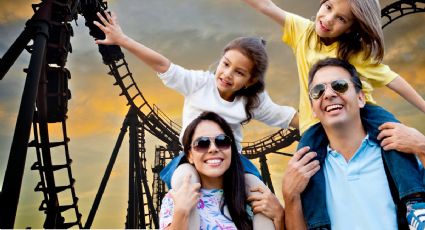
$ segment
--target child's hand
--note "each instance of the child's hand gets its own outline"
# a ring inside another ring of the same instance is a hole
[[[122,41],[126,39],[126,36],[122,31],[118,23],[116,14],[113,12],[111,12],[111,16],[108,12],[105,12],[106,18],[106,20],[98,11],[97,15],[100,20],[103,24],[103,25],[97,21],[92,22],[99,28],[99,29],[103,31],[105,35],[105,39],[103,40],[95,40],[96,44],[111,45],[119,45],[123,42]]]
[[[190,181],[191,175],[186,175],[183,180],[181,187],[176,190],[172,189],[170,192],[170,194],[173,200],[174,204],[174,212],[181,212],[182,214],[189,215],[190,212],[195,206],[198,202],[200,198],[200,194],[199,190],[202,184],[198,183],[190,183]]]

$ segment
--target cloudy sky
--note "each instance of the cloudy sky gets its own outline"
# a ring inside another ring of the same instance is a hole
[[[207,69],[218,59],[225,44],[234,38],[240,36],[260,36],[266,39],[271,63],[267,74],[266,87],[275,102],[298,107],[298,84],[294,58],[291,51],[280,40],[280,29],[278,25],[253,10],[239,0],[116,0],[109,2],[109,8],[117,13],[123,30],[130,36],[170,58],[175,63],[194,69]],[[73,22],[74,35],[71,39],[73,51],[68,58],[67,66],[72,75],[69,85],[72,92],[67,120],[70,152],[73,160],[72,167],[77,195],[79,199],[79,208],[85,222],[120,129],[127,110],[125,98],[119,96],[120,90],[114,84],[113,78],[107,75],[108,67],[102,64],[101,57],[80,16],[77,23]],[[385,62],[414,86],[421,95],[425,98],[425,14],[414,14],[402,18],[385,28],[386,50]],[[29,58],[28,53],[23,53],[5,77],[0,83],[0,187],[2,184],[25,78],[22,70],[28,66]],[[127,189],[128,139],[125,139],[93,226],[97,228],[123,228],[125,221],[127,198]],[[149,102],[157,105],[173,120],[180,123],[183,97],[163,86],[154,73],[128,53],[124,52],[140,88]],[[29,169],[35,160],[35,151],[29,148],[15,227],[20,228],[30,227],[41,228],[45,217],[38,209],[43,195],[32,191],[39,180],[38,173]],[[32,14],[31,4],[39,1],[28,0],[0,1],[0,55],[1,57],[23,29],[26,21]],[[424,114],[384,87],[373,94],[380,104],[395,114],[399,119],[425,133]],[[318,7],[318,0],[276,0],[277,4],[287,10],[309,18],[313,17]],[[276,190],[279,191],[281,176],[288,158],[277,156],[268,156],[269,164]],[[277,130],[252,121],[245,129],[245,141],[253,141]],[[148,166],[152,165],[154,146],[162,144],[154,137],[147,135],[148,149]],[[58,136],[57,127],[52,127],[52,135]],[[382,7],[394,1],[381,0]],[[62,149],[55,154],[64,154]],[[64,197],[63,202],[70,198]]]

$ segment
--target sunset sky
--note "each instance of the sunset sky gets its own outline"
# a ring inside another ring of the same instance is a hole
[[[291,51],[281,40],[281,28],[269,19],[256,12],[240,0],[116,0],[108,1],[110,9],[116,12],[122,28],[129,36],[158,51],[176,63],[188,68],[197,69],[209,69],[220,57],[223,47],[231,40],[240,36],[258,36],[266,39],[270,62],[266,82],[266,88],[274,101],[279,104],[298,106],[298,79],[294,57]],[[71,79],[68,83],[73,97],[69,102],[67,126],[70,139],[69,148],[73,162],[72,167],[83,225],[86,220],[99,185],[128,109],[125,98],[119,96],[120,90],[111,76],[107,75],[108,67],[102,64],[101,57],[93,40],[84,24],[83,16],[79,16],[77,23],[72,22],[75,37],[71,37],[72,52],[68,57],[67,67],[71,72]],[[405,16],[385,28],[386,53],[384,62],[406,79],[425,98],[425,13]],[[3,179],[26,75],[21,71],[29,65],[29,54],[25,51],[0,83],[0,188],[3,183]],[[124,228],[127,203],[128,173],[128,140],[126,137],[122,147],[92,227],[97,228]],[[181,123],[183,96],[164,86],[153,71],[136,59],[129,52],[123,51],[138,84],[148,102],[155,104],[175,122]],[[36,159],[34,148],[28,151],[15,228],[42,228],[45,216],[38,208],[42,199],[42,193],[34,193],[34,188],[40,179],[38,173],[29,169]],[[31,5],[40,1],[24,0],[0,0],[0,59],[23,29],[26,21],[33,13]],[[378,103],[392,112],[403,122],[425,133],[425,115],[387,88],[375,90],[374,96]],[[318,7],[318,0],[275,0],[276,4],[287,10],[309,18],[314,16]],[[280,189],[281,177],[288,158],[269,154],[268,161],[277,195],[281,198]],[[253,141],[278,130],[253,121],[244,128],[245,141]],[[149,172],[153,159],[154,147],[163,144],[156,138],[147,134],[147,153]],[[63,148],[53,153],[54,157],[63,156]],[[381,0],[382,8],[393,1]],[[58,130],[52,129],[52,135],[58,134]],[[293,151],[293,147],[284,151],[289,152]]]

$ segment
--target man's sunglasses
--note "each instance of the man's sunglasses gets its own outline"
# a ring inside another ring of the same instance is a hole
[[[192,144],[192,148],[196,151],[205,153],[209,150],[212,140],[213,140],[216,147],[221,150],[225,150],[231,147],[231,145],[232,141],[230,137],[224,134],[221,134],[214,137],[208,137],[202,136],[196,139]]]
[[[322,96],[326,90],[327,86],[330,83],[321,83],[314,86],[310,89],[309,94],[310,98],[316,100],[322,97]],[[331,82],[330,85],[332,90],[337,93],[340,94],[345,93],[348,89],[350,83],[348,81],[341,79],[340,80],[336,80]]]

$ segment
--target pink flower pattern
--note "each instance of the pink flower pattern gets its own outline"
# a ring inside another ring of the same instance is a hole
[[[220,210],[220,206],[223,201],[223,189],[214,189],[210,190],[204,189],[200,189],[201,197],[197,205],[197,208],[201,219],[200,226],[200,230],[235,230],[237,229],[232,221],[228,219],[222,214]],[[159,216],[160,220],[160,229],[164,229],[171,224],[173,215],[173,209],[174,205],[171,197],[168,192],[164,197],[162,202],[160,214]],[[248,213],[252,216],[252,211],[249,206],[247,209]]]

